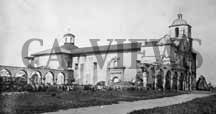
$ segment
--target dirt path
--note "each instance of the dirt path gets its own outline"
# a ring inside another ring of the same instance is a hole
[[[177,104],[193,100],[193,99],[208,96],[212,94],[202,93],[190,93],[192,94],[187,94],[170,97],[167,97],[155,99],[143,100],[131,102],[121,102],[118,104],[109,105],[99,106],[88,107],[84,108],[71,109],[65,110],[61,110],[56,112],[46,113],[49,114],[126,114],[134,110],[145,109],[157,107],[161,107],[170,105]]]

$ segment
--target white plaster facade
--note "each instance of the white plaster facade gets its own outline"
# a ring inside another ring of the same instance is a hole
[[[168,34],[159,39],[137,43],[135,44],[139,47],[135,49],[131,47],[123,48],[122,50],[117,48],[112,48],[119,46],[117,45],[106,46],[114,49],[103,48],[105,46],[97,46],[103,51],[99,52],[95,51],[93,47],[81,48],[77,47],[74,42],[75,36],[69,33],[64,35],[65,41],[66,41],[64,45],[59,48],[63,49],[58,52],[50,53],[52,50],[43,51],[36,54],[33,54],[34,58],[34,66],[46,67],[54,69],[66,69],[62,65],[63,62],[65,63],[67,69],[73,70],[73,76],[75,83],[83,85],[88,84],[94,85],[98,82],[105,81],[107,85],[114,80],[127,81],[131,81],[136,80],[139,73],[137,72],[141,72],[143,84],[144,87],[147,87],[149,83],[152,87],[157,88],[157,87],[162,88],[177,86],[181,85],[180,88],[185,89],[185,88],[190,89],[192,81],[194,81],[196,77],[196,59],[195,54],[192,49],[191,26],[184,20],[182,19],[182,15],[178,13],[178,18],[174,20],[171,26],[169,26],[170,30]],[[59,55],[63,57],[63,61],[59,61],[58,60]],[[101,58],[105,61],[101,62],[99,61],[98,57],[103,57]],[[123,63],[119,67],[119,63]],[[168,84],[165,82],[169,82]],[[157,84],[161,83],[161,85]],[[53,59],[50,61],[48,60]]]

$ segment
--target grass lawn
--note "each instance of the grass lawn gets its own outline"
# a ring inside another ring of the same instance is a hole
[[[130,114],[216,114],[216,95],[212,95],[212,96],[202,98],[198,98],[186,103],[179,104],[170,106],[163,107],[159,107],[151,109],[144,110],[146,109],[134,111],[129,113]]]
[[[0,113],[27,114],[40,113],[45,112],[56,111],[60,109],[66,109],[71,108],[84,107],[98,105],[105,105],[109,104],[118,103],[118,101],[131,101],[145,99],[159,98],[161,97],[172,96],[182,94],[182,92],[163,92],[150,90],[136,91],[132,90],[117,91],[112,90],[108,91],[91,91],[87,90],[83,91],[77,90],[78,91],[62,92],[36,92],[11,95],[0,96]]]

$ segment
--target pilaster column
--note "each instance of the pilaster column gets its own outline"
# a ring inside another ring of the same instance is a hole
[[[122,73],[121,80],[124,81],[126,79],[124,77],[125,67],[122,68]]]
[[[189,89],[189,73],[187,73],[186,76],[186,81],[185,82],[187,92]]]
[[[147,86],[147,74],[145,70],[143,73],[143,87],[146,88]]]
[[[110,68],[107,68],[106,83],[107,87],[110,83],[110,74],[109,74],[110,72]]]
[[[183,91],[187,90],[186,89],[186,79],[184,79],[183,82]]]
[[[164,71],[163,74],[163,89],[165,92],[166,88],[166,75],[167,71]]]
[[[173,86],[173,82],[174,72],[171,71],[170,84],[170,89],[174,88],[171,86]]]
[[[179,84],[180,79],[179,81],[180,77],[180,73],[178,71],[177,82],[177,90],[179,90],[180,82]]]
[[[189,85],[190,83],[189,87],[189,91],[193,90],[192,89],[192,78],[191,80],[192,77],[190,73],[189,80]]]
[[[184,75],[183,88],[184,91],[187,90],[187,73],[184,73],[186,74],[182,74]]]
[[[186,82],[186,89],[189,90],[189,75],[187,73]]]
[[[157,74],[155,72],[154,77],[155,77],[154,80],[154,86],[156,90],[157,88]]]

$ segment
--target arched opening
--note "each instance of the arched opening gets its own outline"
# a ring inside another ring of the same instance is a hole
[[[189,77],[188,82],[189,90],[193,89],[192,88],[192,73],[189,73],[189,75],[188,79]]]
[[[47,72],[45,76],[45,85],[53,85],[54,83],[54,76],[52,72]]]
[[[6,69],[2,69],[0,72],[0,77],[2,81],[3,82],[7,82],[11,81],[11,77],[12,75],[10,71]]]
[[[12,86],[10,85],[13,83],[12,80],[12,74],[9,70],[5,69],[1,69],[3,70],[0,70],[0,91],[10,91]]]
[[[196,74],[194,73],[192,73],[191,80],[191,86],[194,91],[196,88]]]
[[[116,76],[111,79],[111,80],[113,83],[117,83],[120,82],[120,79]]]
[[[135,85],[139,86],[143,86],[143,74],[141,70],[142,69],[138,69],[136,76],[135,83]]]
[[[20,84],[22,85],[27,84],[27,78],[28,80],[27,76],[28,76],[26,72],[27,71],[22,70],[20,71],[18,71],[15,75],[15,83]]]
[[[33,72],[30,79],[31,83],[35,85],[36,84],[41,84],[42,78],[41,73],[37,71],[38,72]]]
[[[31,84],[36,85],[37,85],[41,84],[42,80],[42,77],[40,72],[36,71],[37,72],[33,72],[30,79]]]
[[[162,69],[160,69],[157,75],[157,88],[159,89],[163,89],[163,82],[164,84],[163,80],[164,74],[163,76],[164,73]]]
[[[146,87],[150,87],[148,86],[149,84],[148,85],[149,80],[149,76],[150,78],[148,70],[146,68],[142,68],[143,82],[143,86]]]
[[[189,90],[190,84],[190,74],[191,73],[187,72],[184,77],[185,85],[184,90]]]
[[[115,81],[125,81],[124,80],[124,71],[125,67],[121,66],[118,66],[120,58],[118,57],[114,57],[109,60],[111,61],[108,61],[107,66],[107,78],[106,76],[107,83],[106,81],[107,85],[109,85],[113,83],[113,79],[114,77],[118,77],[118,80],[116,78]]]
[[[179,28],[177,26],[175,29],[175,37],[179,37]]]
[[[170,90],[171,88],[171,72],[169,71],[167,71],[166,75],[165,79],[166,77],[166,81],[165,86],[166,90]]]
[[[110,60],[107,64],[107,68],[114,68],[118,67],[119,58],[118,57],[114,57],[111,59]]]
[[[57,77],[56,84],[59,85],[63,85],[64,84],[65,76],[62,72],[58,74]]]
[[[177,86],[178,76],[177,72],[175,72],[172,80],[173,80],[173,83],[172,88],[176,90],[177,90]]]
[[[179,90],[184,90],[183,84],[184,80],[184,76],[182,72],[179,79]]]
[[[151,67],[149,71],[148,82],[148,86],[147,84],[148,88],[155,89],[155,85],[154,87],[155,83],[155,71],[154,67]]]

